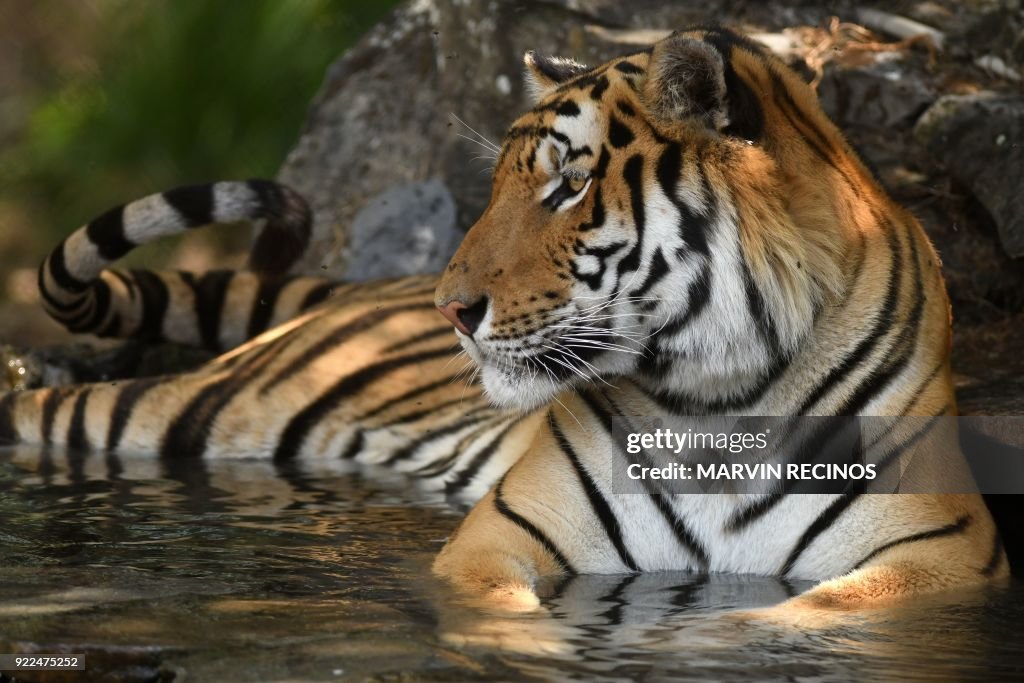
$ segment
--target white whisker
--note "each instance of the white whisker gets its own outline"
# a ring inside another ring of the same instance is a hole
[[[459,123],[472,132],[481,140],[493,151],[500,154],[500,147],[492,141],[468,124],[455,114],[451,112],[450,116],[456,120]]]

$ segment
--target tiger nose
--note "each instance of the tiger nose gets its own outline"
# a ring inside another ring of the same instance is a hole
[[[439,312],[461,332],[471,337],[476,332],[487,311],[488,300],[486,296],[469,305],[455,299],[442,306],[438,306]]]

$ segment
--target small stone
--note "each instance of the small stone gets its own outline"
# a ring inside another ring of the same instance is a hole
[[[456,215],[454,199],[443,182],[436,178],[426,182],[402,184],[387,190],[370,200],[357,215],[352,227],[349,247],[350,253],[346,279],[358,281],[394,277],[442,270],[464,236],[456,227]]]
[[[505,75],[503,74],[496,77],[495,82],[495,86],[499,93],[503,95],[509,95],[511,92],[511,84],[510,79]]]

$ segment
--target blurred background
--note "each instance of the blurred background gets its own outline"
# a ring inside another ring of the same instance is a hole
[[[34,269],[49,249],[75,228],[112,205],[179,184],[209,180],[274,175],[295,140],[327,66],[396,4],[393,0],[251,0],[241,2],[197,0],[0,0],[0,302],[35,302]],[[166,241],[132,254],[126,262],[155,267],[170,266],[204,270],[215,265],[232,265],[229,254],[239,253],[249,239],[246,230],[202,231],[184,245]]]

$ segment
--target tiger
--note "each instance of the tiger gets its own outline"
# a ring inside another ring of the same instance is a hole
[[[109,212],[70,235],[41,265],[39,282],[47,311],[74,331],[198,343],[226,353],[185,375],[5,394],[0,400],[0,439],[95,450],[157,452],[165,459],[268,456],[278,463],[331,459],[391,467],[475,504],[434,561],[433,573],[461,593],[509,609],[536,610],[547,585],[579,575],[673,571],[756,574],[815,584],[786,605],[835,608],[871,606],[958,586],[1004,579],[1010,571],[996,526],[978,494],[872,495],[863,492],[616,495],[611,486],[612,418],[650,415],[815,416],[943,416],[956,414],[950,369],[950,312],[938,257],[916,218],[892,200],[818,105],[815,93],[794,71],[746,37],[721,27],[696,27],[593,68],[572,60],[525,54],[525,75],[535,105],[508,129],[494,168],[490,202],[441,274],[364,284],[282,275],[308,239],[308,211],[295,193],[273,182],[219,183],[158,194]],[[252,254],[254,272],[191,274],[106,269],[137,244],[207,223],[246,219],[265,222]],[[454,367],[466,355],[473,374]]]

